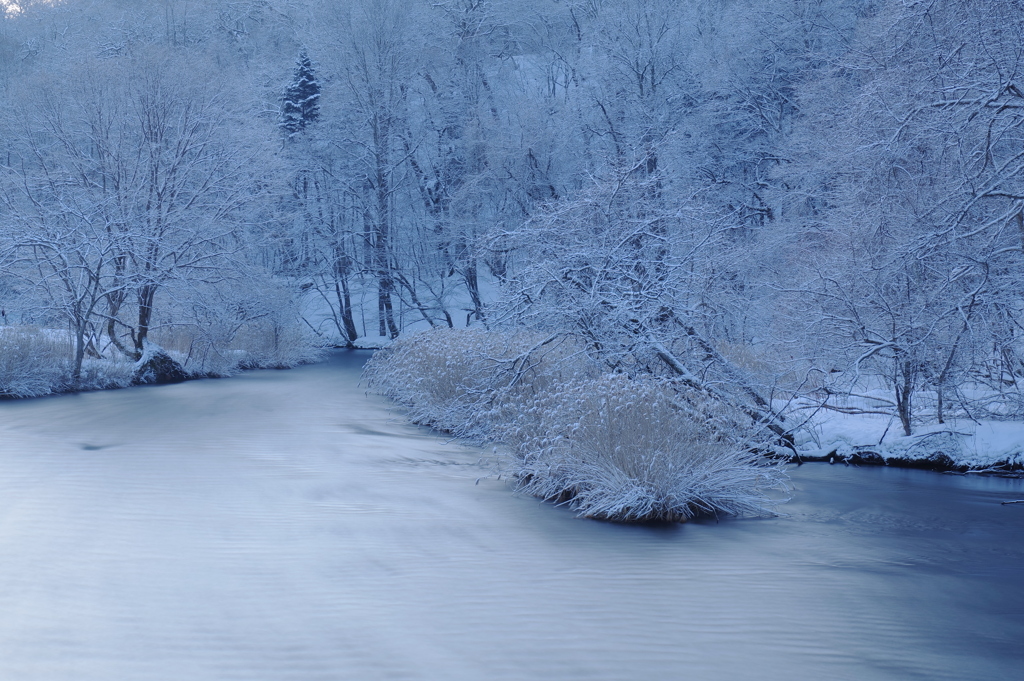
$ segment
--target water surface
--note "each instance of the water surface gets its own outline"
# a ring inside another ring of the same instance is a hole
[[[808,465],[793,470],[794,494],[783,518],[637,527],[578,520],[568,511],[515,495],[477,464],[482,454],[402,422],[400,413],[356,386],[364,353],[346,353],[325,364],[284,372],[255,372],[231,379],[0,403],[0,679],[62,681],[480,679],[1019,679],[1024,668],[1024,505],[1000,506],[1000,500],[1024,498],[1022,481],[941,475],[917,471]]]

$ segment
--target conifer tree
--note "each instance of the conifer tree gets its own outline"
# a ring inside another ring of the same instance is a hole
[[[298,57],[294,80],[287,87],[284,94],[280,126],[288,136],[292,137],[318,118],[321,87],[316,77],[311,60],[304,50]]]

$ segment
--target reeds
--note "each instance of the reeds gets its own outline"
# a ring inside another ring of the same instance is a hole
[[[28,326],[0,327],[0,397],[19,398],[40,396],[67,390],[71,382],[73,346],[68,334]]]
[[[368,362],[364,375],[370,387],[409,406],[411,419],[462,436],[505,443],[512,454],[505,468],[523,492],[572,506],[581,516],[618,521],[681,521],[704,515],[770,515],[775,504],[769,491],[786,488],[786,475],[778,464],[758,453],[759,431],[742,412],[708,395],[665,379],[603,372],[578,345],[566,337],[444,329],[401,339]]]

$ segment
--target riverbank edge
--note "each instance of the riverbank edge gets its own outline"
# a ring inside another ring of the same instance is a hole
[[[0,393],[0,402],[19,401],[112,390],[118,390],[145,386],[168,385],[204,379],[228,379],[247,372],[262,370],[288,370],[325,361],[329,352],[344,351],[355,351],[363,349],[349,346],[326,346],[319,349],[321,352],[320,356],[287,364],[263,364],[244,362],[238,363],[230,373],[208,372],[192,372],[182,369],[182,378],[173,380],[136,381],[136,375],[143,361],[132,363],[133,371],[127,379],[108,377],[106,381],[99,381],[89,384],[74,386],[60,386],[48,392],[35,395],[16,395]]]
[[[883,449],[876,446],[852,446],[843,444],[815,452],[788,450],[784,458],[790,463],[798,465],[805,463],[828,463],[833,465],[887,467],[933,471],[939,473],[964,475],[968,474],[1012,478],[1024,478],[1024,461],[1007,459],[997,460],[983,465],[973,465],[957,460],[941,451],[930,452],[916,457],[886,455]],[[255,370],[286,370],[323,361],[333,352],[371,352],[381,347],[376,343],[327,346],[321,349],[323,354],[317,358],[288,365],[269,365],[239,364],[234,372],[227,374],[211,372],[185,372],[185,377],[180,382],[205,379],[224,379]],[[47,394],[31,396],[0,395],[0,402],[31,399],[128,388],[144,385],[165,385],[173,382],[138,383],[113,379],[105,383],[55,390]],[[777,451],[770,456],[780,458]],[[432,427],[439,432],[445,431]]]
[[[958,462],[941,451],[920,457],[887,456],[873,448],[865,447],[844,451],[837,448],[825,454],[792,453],[788,458],[788,462],[800,465],[807,463],[826,463],[834,465],[885,467],[925,470],[948,474],[969,474],[1011,478],[1024,478],[1024,464],[1006,459],[993,462],[983,467]]]

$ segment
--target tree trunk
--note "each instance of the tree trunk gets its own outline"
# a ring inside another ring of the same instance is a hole
[[[140,358],[144,351],[144,344],[147,339],[151,324],[152,319],[154,298],[157,291],[157,285],[151,283],[141,286],[138,292],[138,320],[135,338],[136,360]]]
[[[896,397],[897,411],[905,436],[912,436],[912,400],[916,373],[910,360],[903,360],[900,364],[900,369],[897,375]]]
[[[339,315],[341,319],[341,328],[338,329],[344,336],[346,341],[351,344],[359,336],[354,322],[350,291],[347,282],[347,278],[335,278],[335,292],[339,307]]]
[[[72,375],[73,384],[75,388],[79,388],[81,381],[81,373],[85,350],[85,322],[82,320],[76,320],[75,339],[75,350],[74,365]]]
[[[476,260],[474,256],[468,256],[468,261],[464,273],[464,277],[473,306],[473,310],[467,316],[467,327],[470,320],[474,315],[480,321],[484,321],[484,316],[483,303],[479,291],[478,272]]]
[[[130,349],[124,345],[118,337],[116,327],[118,320],[117,318],[126,295],[123,290],[118,290],[107,295],[107,315],[106,332],[111,342],[122,355],[135,361],[139,359],[134,348]]]

